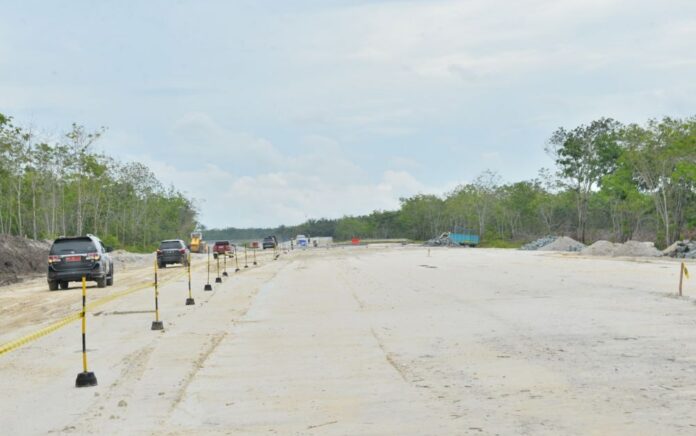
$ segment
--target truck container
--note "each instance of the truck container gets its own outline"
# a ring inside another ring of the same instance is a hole
[[[476,247],[480,242],[480,236],[469,232],[464,233],[446,232],[441,235],[439,239],[443,240],[448,239],[454,244],[465,246]]]

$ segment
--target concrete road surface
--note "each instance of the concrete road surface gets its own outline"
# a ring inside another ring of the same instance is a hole
[[[160,297],[164,332],[150,331],[154,295],[146,289],[108,303],[88,316],[89,365],[98,378],[98,387],[78,389],[73,384],[81,366],[79,322],[0,357],[2,388],[0,426],[3,434],[250,434],[423,435],[696,434],[696,308],[691,297],[675,298],[678,264],[668,260],[626,260],[587,258],[571,255],[476,249],[436,249],[410,248],[374,249],[363,247],[296,252],[233,275],[212,292],[203,293],[204,270],[194,273],[195,306],[185,306],[186,282],[183,276],[164,286]],[[687,282],[687,293],[696,296],[696,282]],[[80,298],[77,287],[60,298]],[[30,322],[15,319],[24,334]],[[4,330],[3,340],[13,335]]]

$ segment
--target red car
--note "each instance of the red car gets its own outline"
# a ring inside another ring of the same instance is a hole
[[[227,240],[221,241],[216,241],[212,249],[214,258],[217,258],[218,255],[227,255],[229,256],[234,254],[235,250],[235,246]]]

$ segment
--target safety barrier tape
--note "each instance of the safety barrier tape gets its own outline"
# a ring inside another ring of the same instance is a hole
[[[81,318],[81,310],[34,332],[12,341],[0,345],[0,355],[5,354],[51,333]],[[107,296],[86,305],[86,310],[89,311],[104,305],[112,301],[140,290],[152,287],[154,283],[148,282]],[[169,279],[162,283],[169,283],[185,275],[187,272],[182,272]],[[199,263],[197,268],[203,268],[204,263]]]
[[[81,311],[78,311],[34,332],[12,341],[0,345],[0,356],[29,343],[49,334],[81,318]],[[151,282],[141,284],[115,293],[85,305],[87,310],[92,310],[108,303],[112,301],[130,294],[154,286]],[[186,273],[179,273],[164,282],[167,283],[174,281]]]

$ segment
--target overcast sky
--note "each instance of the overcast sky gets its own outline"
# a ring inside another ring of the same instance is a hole
[[[163,180],[197,199],[202,222],[210,227],[294,225],[308,218],[336,217],[398,207],[398,198],[418,193],[442,193],[490,168],[508,182],[536,177],[539,168],[553,165],[544,152],[545,139],[559,126],[571,127],[605,115],[627,122],[642,122],[650,117],[696,115],[696,0],[644,0],[294,1],[0,1],[0,112],[56,136],[73,122],[110,129],[98,148],[121,159],[143,161]]]

